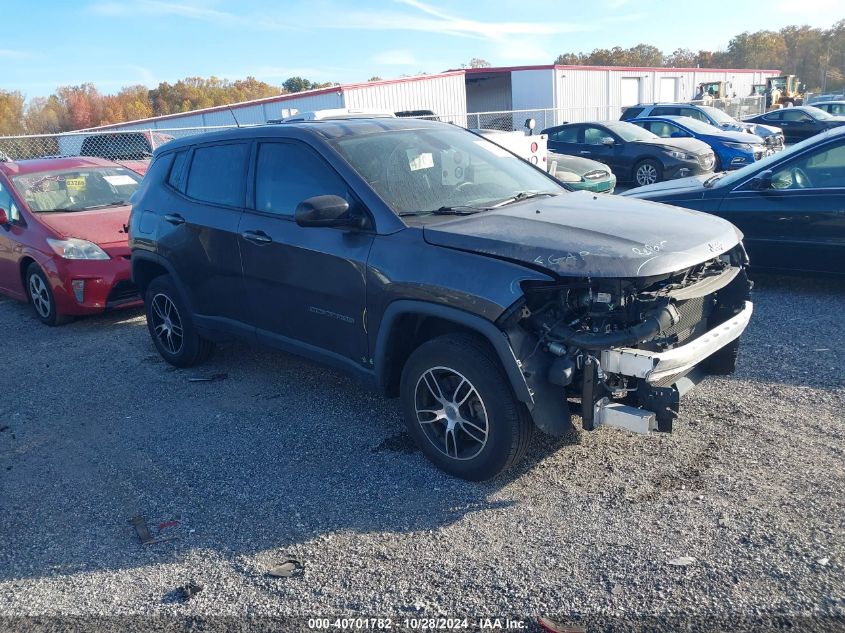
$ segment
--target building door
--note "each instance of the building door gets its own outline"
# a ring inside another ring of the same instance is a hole
[[[626,107],[636,105],[640,102],[640,78],[621,78],[621,107]]]
[[[670,78],[663,77],[665,78],[660,78],[658,100],[660,102],[675,102],[677,99],[677,78],[669,77]]]

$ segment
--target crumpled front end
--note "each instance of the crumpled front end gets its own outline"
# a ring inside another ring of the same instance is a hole
[[[562,278],[553,283],[524,283],[524,297],[504,315],[498,324],[508,335],[534,400],[532,412],[536,424],[547,433],[562,434],[571,426],[569,400],[580,399],[580,414],[586,431],[605,424],[641,433],[653,430],[670,431],[679,411],[680,398],[706,374],[726,374],[734,372],[740,336],[751,318],[750,285],[744,268],[748,261],[741,243],[731,250],[683,270],[657,276],[612,279]]]

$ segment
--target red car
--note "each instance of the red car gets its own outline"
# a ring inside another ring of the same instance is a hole
[[[60,325],[75,316],[98,313],[107,309],[140,305],[140,299],[131,280],[127,228],[129,213],[129,198],[141,182],[141,175],[106,159],[82,157],[13,161],[0,159],[0,293],[31,303],[39,319],[49,325]]]

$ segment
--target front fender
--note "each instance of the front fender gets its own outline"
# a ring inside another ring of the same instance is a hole
[[[530,408],[534,407],[534,400],[506,334],[489,321],[483,318],[461,310],[447,306],[412,300],[398,300],[391,303],[383,314],[377,336],[373,360],[378,383],[383,389],[387,383],[386,368],[389,364],[387,360],[389,353],[390,337],[395,323],[401,316],[409,314],[428,316],[450,321],[480,334],[491,344],[499,359],[517,398]]]

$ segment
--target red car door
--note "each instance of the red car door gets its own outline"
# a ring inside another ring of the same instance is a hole
[[[17,261],[18,257],[17,252],[18,238],[23,228],[20,222],[20,216],[9,190],[9,184],[4,178],[0,177],[0,206],[6,213],[9,223],[0,227],[0,291],[20,296],[21,289],[20,276]]]

